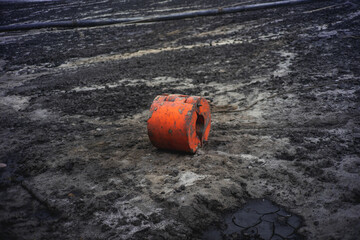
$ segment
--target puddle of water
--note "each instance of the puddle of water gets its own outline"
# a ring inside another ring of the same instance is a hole
[[[302,225],[302,218],[289,212],[266,199],[256,199],[250,201],[242,208],[234,212],[224,215],[222,222],[211,226],[204,232],[203,231],[202,239],[207,240],[238,239],[262,239],[266,240],[277,239],[303,239],[303,237],[296,232]]]

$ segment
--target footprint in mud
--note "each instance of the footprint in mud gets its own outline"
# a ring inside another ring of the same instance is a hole
[[[202,239],[207,240],[239,239],[250,240],[250,239],[257,240],[264,239],[262,240],[293,239],[303,239],[303,237],[296,232],[302,224],[302,218],[293,214],[265,199],[256,199],[250,201],[242,208],[237,211],[225,215],[222,222],[218,224],[210,226],[204,233],[203,231]]]

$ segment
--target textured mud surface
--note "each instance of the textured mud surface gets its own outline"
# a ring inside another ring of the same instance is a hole
[[[360,10],[358,1],[324,1],[292,7],[210,17],[146,24],[116,25],[93,28],[32,30],[24,32],[0,33],[0,217],[0,239],[202,239],[212,229],[211,237],[225,235],[229,238],[254,239],[304,238],[309,239],[357,239],[360,233]],[[194,155],[189,155],[157,150],[148,142],[146,123],[152,98],[162,93],[175,93],[204,96],[212,102],[212,127],[208,143]],[[65,19],[121,17],[157,14],[218,6],[218,1],[132,1],[61,1],[10,5],[2,3],[0,10],[1,24],[6,24]],[[261,199],[270,208],[277,208],[264,215],[261,204],[250,199]],[[251,222],[243,222],[244,214],[252,214]],[[223,5],[238,5],[239,1],[223,1]]]
[[[219,221],[218,226],[214,225],[204,232],[202,238],[205,239],[279,239],[303,239],[303,236],[298,235],[296,231],[302,224],[302,220],[299,216],[293,215],[280,207],[275,205],[269,201],[264,199],[258,199],[256,200],[250,201],[241,209],[233,213],[227,214],[224,218]]]

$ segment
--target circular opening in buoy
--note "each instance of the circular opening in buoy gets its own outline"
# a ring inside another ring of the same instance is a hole
[[[196,127],[196,134],[200,141],[202,142],[202,139],[204,131],[204,117],[201,115],[197,114]]]

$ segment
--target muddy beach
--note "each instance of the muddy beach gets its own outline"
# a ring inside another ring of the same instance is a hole
[[[24,31],[0,32],[0,170],[0,239],[358,239],[360,234],[360,8],[358,1],[331,0],[280,8],[145,24],[119,24],[87,28],[49,28]],[[155,1],[133,0],[127,1],[48,1],[12,3],[0,1],[0,25],[78,19],[101,19],[145,16],[219,7],[219,1]],[[210,101],[212,116],[211,132],[207,144],[194,154],[158,150],[151,145],[147,135],[146,123],[153,98],[162,93],[172,93],[203,96]],[[231,6],[245,1],[225,0],[220,5]]]

